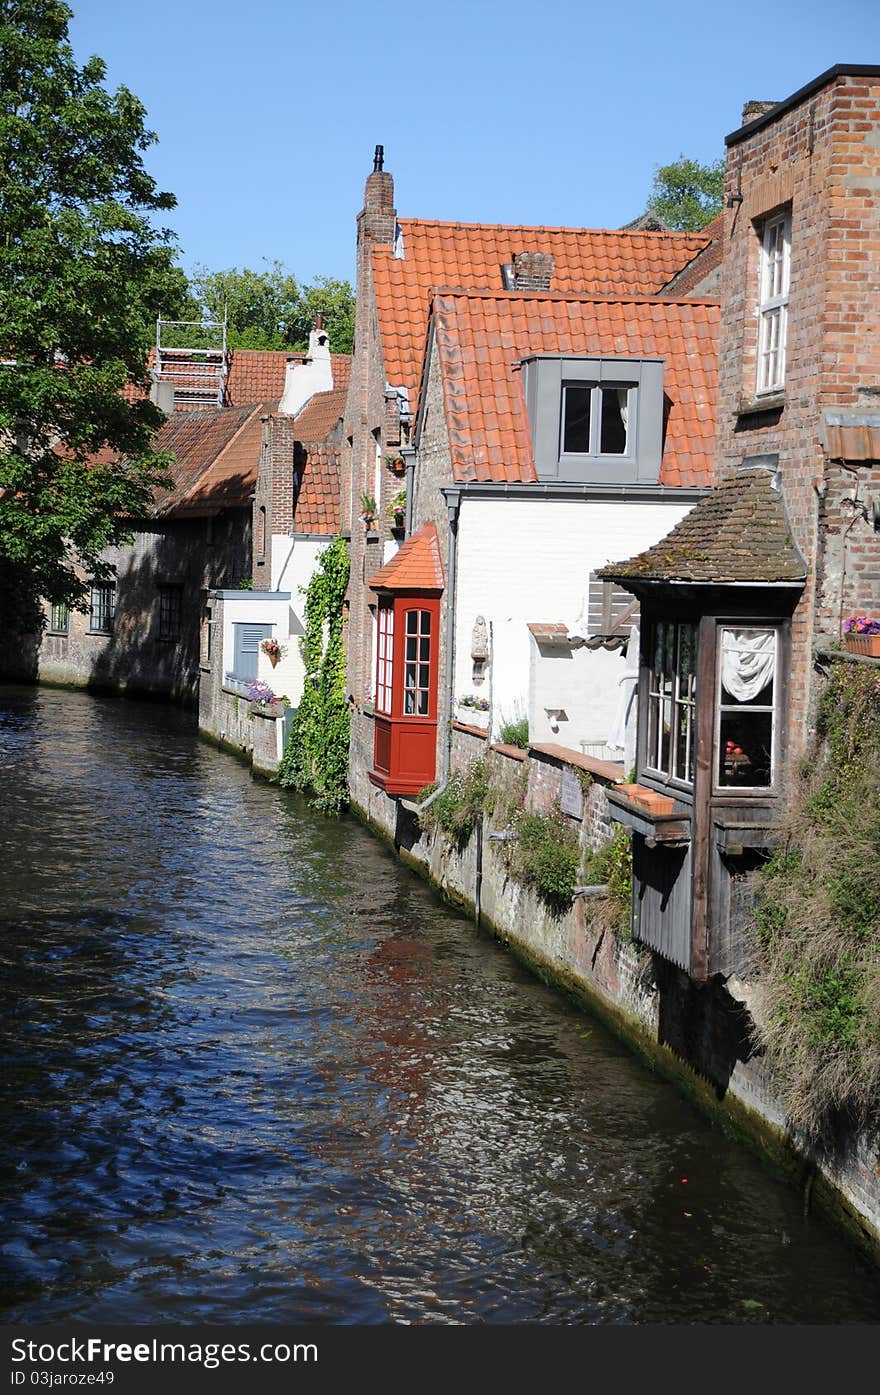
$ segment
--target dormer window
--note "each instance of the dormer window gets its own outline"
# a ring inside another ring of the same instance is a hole
[[[663,433],[663,361],[659,359],[583,358],[543,355],[525,360],[521,366],[537,474],[540,480],[606,483],[658,483]]]
[[[626,456],[628,446],[628,425],[630,417],[630,404],[637,387],[632,383],[608,384],[568,382],[563,384],[561,455]]]

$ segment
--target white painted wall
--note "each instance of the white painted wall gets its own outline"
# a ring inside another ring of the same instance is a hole
[[[665,535],[688,511],[692,504],[533,499],[462,499],[459,522],[454,695],[474,694],[491,698],[493,735],[497,738],[502,721],[524,713],[529,715],[531,739],[557,742],[577,750],[604,741],[613,725],[624,661],[617,652],[577,650],[568,658],[540,658],[527,626],[535,622],[561,622],[573,625],[583,608],[590,572],[648,547]],[[481,613],[491,625],[491,660],[486,683],[475,686],[470,648],[474,622]],[[561,721],[547,716],[545,708],[560,708],[567,714]]]
[[[224,591],[224,611],[222,660],[224,677],[232,668],[234,660],[234,623],[270,624],[273,636],[283,647],[283,655],[274,668],[268,655],[260,652],[258,659],[258,678],[266,682],[278,697],[287,696],[293,706],[298,705],[303,689],[305,672],[300,640],[305,631],[304,619],[305,591],[314,572],[317,560],[331,539],[280,535],[271,537],[271,572],[274,591]]]

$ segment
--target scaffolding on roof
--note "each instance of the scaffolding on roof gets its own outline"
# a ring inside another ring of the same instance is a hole
[[[225,314],[223,320],[180,321],[158,318],[156,326],[156,352],[153,374],[155,381],[173,384],[175,407],[223,407],[228,369],[226,332],[227,324]]]

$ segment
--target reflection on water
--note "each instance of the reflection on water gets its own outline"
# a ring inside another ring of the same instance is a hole
[[[604,1031],[526,975],[503,951],[442,905],[352,819],[328,823],[197,740],[189,718],[166,708],[64,693],[0,690],[0,936],[4,1121],[0,1152],[3,1316],[8,1323],[84,1319],[108,1322],[859,1322],[880,1320],[880,1278],[745,1151],[726,1141]]]

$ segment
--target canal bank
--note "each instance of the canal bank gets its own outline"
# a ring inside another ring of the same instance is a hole
[[[880,1262],[880,1167],[874,1142],[862,1135],[841,1136],[834,1151],[824,1150],[790,1124],[770,1082],[755,1040],[750,1014],[755,1002],[754,985],[736,978],[699,985],[674,966],[612,929],[596,897],[577,898],[565,914],[549,907],[536,892],[512,877],[504,840],[511,835],[508,817],[481,817],[464,846],[457,848],[437,827],[421,828],[416,801],[391,800],[362,774],[356,753],[352,765],[353,811],[409,865],[458,908],[490,932],[543,980],[580,1001],[728,1133],[746,1141],[799,1191],[806,1205],[818,1206],[876,1263]],[[484,763],[500,809],[513,797],[532,811],[558,811],[566,790],[570,826],[575,829],[583,855],[612,833],[606,793],[615,781],[602,762],[547,748],[532,748],[528,754],[490,744],[476,732],[458,725],[453,731],[453,769],[466,770],[476,761]],[[582,795],[570,799],[577,775]]]
[[[0,1142],[3,1313],[7,1321],[202,1322],[297,1322],[512,1323],[872,1322],[880,1320],[880,1277],[786,1186],[703,1120],[667,1082],[445,904],[354,819],[317,819],[300,798],[252,778],[244,766],[199,740],[190,717],[172,708],[42,689],[4,689],[0,695],[0,796],[3,800],[0,1008],[4,1025],[4,1096],[9,1128]]]

